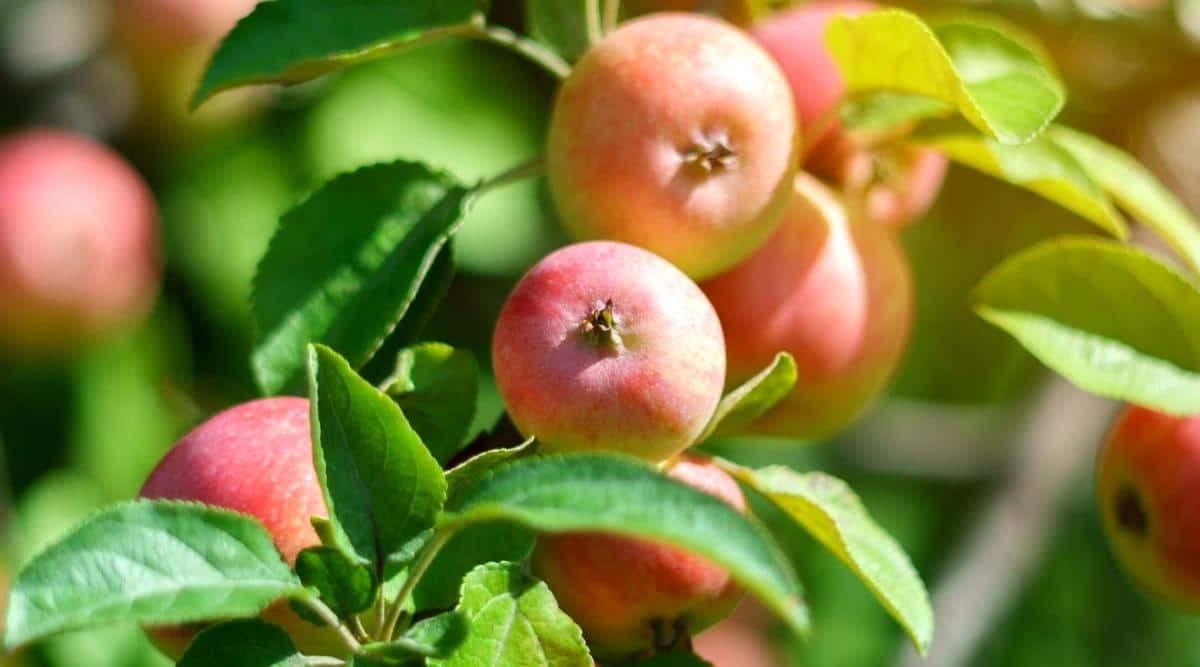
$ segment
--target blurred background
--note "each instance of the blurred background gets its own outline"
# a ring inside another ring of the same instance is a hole
[[[554,82],[537,68],[493,46],[449,40],[290,89],[253,90],[224,95],[193,116],[184,104],[214,43],[254,0],[0,0],[0,134],[35,125],[66,128],[96,137],[119,150],[151,185],[159,208],[165,275],[160,297],[144,321],[64,357],[34,359],[0,351],[0,585],[30,556],[97,506],[132,496],[163,451],[203,416],[256,395],[247,360],[252,340],[248,307],[249,280],[281,213],[321,181],[359,165],[406,156],[441,166],[468,180],[493,174],[540,152]],[[904,545],[935,595],[940,617],[930,665],[1200,665],[1200,621],[1168,610],[1136,593],[1118,571],[1101,532],[1090,489],[1094,453],[1114,408],[1049,378],[1013,341],[976,318],[969,308],[969,290],[1001,257],[1058,233],[1090,233],[1088,226],[1052,204],[964,169],[953,168],[933,212],[903,233],[917,285],[917,321],[909,351],[887,397],[848,433],[819,447],[761,441],[715,443],[722,455],[750,463],[782,462],[801,470],[824,469],[849,481],[878,521]],[[906,5],[922,14],[968,6],[1002,15],[1041,37],[1072,91],[1064,120],[1132,151],[1194,209],[1200,211],[1200,0],[1005,0]],[[750,605],[701,641],[711,656],[737,656],[728,664],[850,667],[911,664],[899,629],[853,576],[802,533],[785,534],[808,594],[816,628],[809,642],[793,641]],[[474,350],[485,367],[491,326],[511,283],[539,257],[562,242],[541,181],[532,181],[491,194],[474,209],[456,242],[460,270],[426,337]],[[0,665],[135,667],[167,664],[132,627],[55,638]],[[497,21],[520,28],[520,2],[497,1],[491,11]],[[490,426],[501,410],[494,392],[485,392],[477,427]]]

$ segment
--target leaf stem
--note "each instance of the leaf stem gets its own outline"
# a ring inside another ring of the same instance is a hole
[[[308,667],[345,667],[346,663],[345,661],[337,658],[325,656],[306,656],[303,663]]]
[[[503,27],[477,24],[466,34],[474,38],[506,47],[523,56],[540,66],[558,79],[564,79],[570,74],[571,66],[556,53],[539,43]]]
[[[351,616],[348,621],[350,630],[359,642],[362,643],[368,642],[370,639],[360,619],[356,616]]]
[[[361,650],[361,644],[328,606],[315,596],[310,594],[306,594],[296,598],[307,606],[328,625],[334,628],[342,642],[353,654]]]
[[[476,192],[480,193],[533,177],[545,170],[546,164],[544,156],[539,156],[525,161],[514,166],[497,175],[482,182],[476,188]]]
[[[585,0],[586,33],[589,45],[593,45],[600,41],[602,37],[601,21],[601,12],[599,0]]]
[[[436,534],[424,548],[412,567],[400,591],[392,601],[380,634],[380,641],[386,642],[391,641],[404,608],[405,602],[436,556],[452,536],[457,532],[457,528],[448,528]]]
[[[603,29],[605,34],[609,33],[616,29],[619,21],[620,9],[621,4],[620,0],[604,0],[603,7]]]

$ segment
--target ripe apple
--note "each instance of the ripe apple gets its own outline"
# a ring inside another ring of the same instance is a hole
[[[753,36],[777,60],[791,87],[798,115],[805,130],[803,168],[863,200],[863,207],[869,218],[890,226],[899,227],[925,215],[940,190],[947,165],[946,157],[935,150],[904,145],[894,136],[877,137],[850,131],[839,122],[838,107],[845,95],[845,83],[824,42],[824,34],[830,20],[840,14],[855,15],[878,9],[873,3],[854,0],[816,2],[778,13],[754,28]]]
[[[695,442],[720,400],[725,375],[725,351],[719,318],[698,287],[670,263],[645,250],[618,242],[598,241],[569,245],[545,257],[521,279],[504,305],[495,328],[492,347],[493,365],[499,392],[513,422],[524,435],[537,437],[545,451],[615,450],[652,461],[667,460]]]
[[[743,594],[725,570],[701,557],[657,543],[606,534],[588,533],[564,533],[540,536],[532,560],[534,573],[549,585],[561,608],[579,624],[594,654],[601,658],[624,657],[656,646],[665,647],[706,628],[729,614]],[[673,464],[667,474],[673,479],[715,496],[744,514],[747,504],[736,482],[712,463],[686,456]]]
[[[1096,485],[1100,514],[1113,551],[1127,573],[1145,592],[1186,610],[1200,610],[1200,506],[1192,499],[1200,485],[1200,417],[1174,417],[1132,405],[1119,416],[1099,455]]]
[[[548,176],[552,196],[567,231],[579,240],[608,239],[631,243],[657,253],[696,279],[712,276],[744,258],[769,236],[785,208],[797,159],[797,124],[786,80],[768,54],[741,31],[722,21],[694,14],[662,13],[631,20],[586,52],[561,87],[553,108],[547,148]]]
[[[253,401],[233,407],[212,417],[184,436],[164,457],[149,476],[139,494],[146,498],[188,500],[223,507],[252,516],[265,526],[284,559],[291,565],[301,550],[320,543],[310,521],[312,517],[328,517],[324,499],[313,468],[308,400],[283,396]],[[263,618],[288,630],[304,652],[320,655],[339,655],[345,651],[328,630],[322,630],[298,618],[285,603],[275,605],[264,612]],[[152,629],[148,634],[165,653],[177,659],[203,624]]]
[[[885,385],[901,359],[911,325],[912,285],[904,253],[886,227],[852,216],[825,186],[803,173],[796,178],[796,197],[775,235],[754,255],[727,273],[701,284],[720,317],[726,336],[729,384],[738,384],[764,368],[780,349],[794,355],[800,376],[792,394],[748,428],[753,432],[790,438],[819,439],[835,434],[856,418]]]
[[[160,271],[157,248],[157,211],[152,195],[136,171],[113,151],[85,137],[49,129],[33,129],[0,138],[0,341],[13,352],[41,354],[65,353],[107,333],[139,321],[157,294]]]

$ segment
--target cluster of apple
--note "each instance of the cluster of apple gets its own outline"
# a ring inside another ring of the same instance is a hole
[[[944,162],[937,154],[887,155],[886,143],[852,134],[835,121],[842,85],[820,37],[835,8],[817,5],[778,15],[752,35],[715,19],[689,14],[658,14],[628,22],[586,52],[560,90],[551,125],[547,158],[552,194],[567,229],[582,241],[545,257],[516,286],[497,324],[492,350],[496,378],[509,415],[522,433],[537,438],[543,451],[618,450],[662,465],[668,475],[746,511],[737,483],[712,464],[682,454],[698,440],[725,389],[757,373],[782,349],[795,357],[801,375],[795,391],[751,430],[794,438],[825,438],[854,419],[883,386],[900,357],[910,325],[911,289],[905,261],[891,229],[923,212],[939,188]],[[19,134],[0,144],[0,334],[19,349],[70,345],[136,319],[152,300],[158,280],[154,201],[134,171],[106,148],[69,134],[41,130]],[[742,595],[727,573],[700,558],[659,545],[603,535],[567,534],[542,538],[532,561],[565,610],[580,624],[597,656],[627,655],[650,647],[670,645],[724,617]],[[210,418],[177,443],[144,483],[143,497],[196,500],[249,514],[263,522],[289,564],[303,548],[319,544],[309,518],[327,514],[313,468],[307,400],[274,397],[242,404]],[[329,639],[279,604],[266,617],[290,629],[303,650],[328,651]],[[179,656],[197,629],[176,627],[151,632],[166,653]]]
[[[719,21],[689,14],[658,14],[628,22],[586,51],[560,89],[551,121],[547,158],[550,189],[566,228],[582,242],[559,250],[537,264],[515,287],[497,323],[492,348],[496,379],[510,417],[523,434],[537,437],[543,451],[617,450],[660,464],[671,476],[745,511],[745,501],[735,482],[715,466],[681,453],[696,442],[726,387],[748,379],[784,350],[797,359],[798,388],[748,430],[791,438],[824,438],[842,429],[860,413],[886,382],[903,352],[912,310],[908,270],[892,229],[923,213],[939,189],[946,160],[931,151],[906,155],[883,175],[875,164],[890,157],[886,141],[852,134],[836,121],[842,83],[822,41],[824,26],[843,5],[815,5],[780,14],[750,35]],[[596,655],[604,657],[666,647],[726,616],[741,595],[726,573],[696,557],[665,547],[596,533],[542,536],[533,557],[534,572],[548,584],[564,610],[578,622]]]

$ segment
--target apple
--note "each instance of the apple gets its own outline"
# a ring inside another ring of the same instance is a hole
[[[947,158],[936,150],[906,145],[891,133],[879,136],[851,132],[839,121],[838,108],[845,95],[845,83],[825,44],[824,34],[830,20],[839,14],[858,15],[878,8],[874,3],[852,0],[816,2],[778,13],[753,28],[753,36],[777,60],[790,85],[798,114],[805,131],[803,167],[861,200],[869,218],[891,227],[900,227],[923,216],[929,209],[940,190],[947,166]]]
[[[308,399],[281,397],[251,401],[218,413],[188,433],[171,449],[150,474],[139,494],[144,498],[186,500],[227,508],[254,517],[264,525],[284,559],[292,565],[301,550],[320,544],[310,518],[328,516],[323,495],[313,467]],[[322,630],[298,618],[284,602],[266,609],[262,618],[287,629],[303,652],[319,655],[340,655],[346,652],[330,630]],[[204,624],[150,629],[149,635],[166,654],[177,659]]]
[[[743,32],[719,20],[695,14],[661,13],[632,20],[614,31],[584,54],[560,89],[552,113],[547,148],[548,179],[553,199],[567,232],[578,240],[609,239],[638,245],[667,259],[693,278],[706,278],[732,266],[759,246],[773,230],[785,208],[797,162],[798,129],[786,80],[769,55]]]
[[[799,382],[782,402],[748,427],[750,432],[796,439],[822,439],[837,433],[854,420],[883,388],[902,358],[911,325],[913,304],[911,279],[904,254],[894,236],[884,227],[851,214],[828,188],[804,173],[796,177],[796,195],[779,229],[763,248],[732,270],[701,285],[720,317],[726,336],[729,384],[735,385],[760,372],[781,349],[796,359]]]
[[[518,282],[500,313],[492,339],[493,368],[501,398],[514,424],[527,437],[537,437],[544,451],[616,450],[651,461],[665,460],[694,444],[720,400],[725,376],[725,351],[720,322],[705,296],[691,280],[664,259],[634,246],[610,241],[595,241],[566,246],[543,259]]]
[[[652,648],[664,648],[682,641],[727,616],[743,595],[726,570],[699,556],[653,542],[599,533],[563,533],[540,536],[532,558],[533,573],[548,584],[562,609],[578,623],[595,656],[603,658],[625,657]],[[685,456],[669,467],[667,474],[673,479],[710,494],[745,514],[747,504],[736,482],[713,463]]]
[[[1119,416],[1099,455],[1096,482],[1100,515],[1114,554],[1130,577],[1147,593],[1185,610],[1200,611],[1200,505],[1194,499],[1200,484],[1200,417],[1175,417],[1137,406],[1130,406]]]
[[[63,354],[104,335],[139,322],[156,298],[160,276],[157,211],[152,195],[138,173],[115,152],[88,138],[52,129],[30,129],[0,138],[0,340],[12,353]]]

